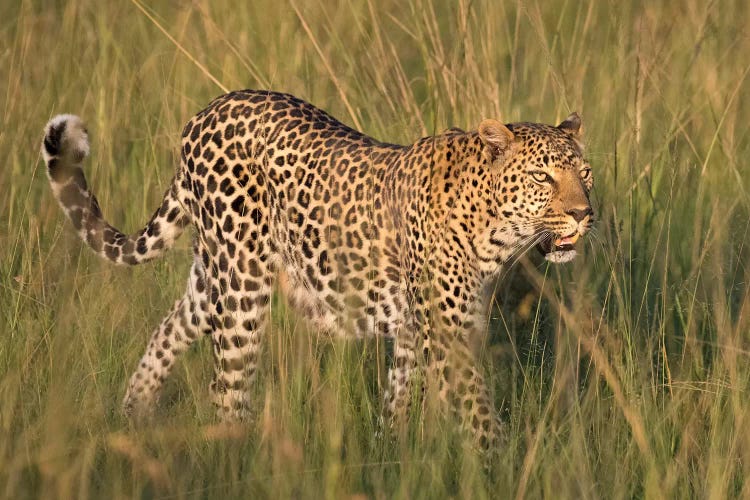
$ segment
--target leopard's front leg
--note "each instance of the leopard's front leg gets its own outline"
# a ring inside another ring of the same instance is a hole
[[[484,378],[471,351],[462,335],[452,335],[445,332],[433,335],[426,370],[426,380],[443,405],[451,409],[458,418],[462,426],[472,434],[475,442],[480,449],[485,452],[495,449],[501,441],[503,427],[496,413],[492,398]]]
[[[503,427],[496,414],[492,398],[474,355],[466,342],[469,334],[461,329],[474,329],[470,321],[456,321],[461,317],[457,314],[445,315],[444,307],[437,306],[414,315],[422,321],[413,323],[413,328],[406,329],[395,340],[393,365],[388,371],[388,386],[385,397],[385,413],[390,429],[398,433],[403,431],[407,423],[413,395],[415,379],[421,379],[418,375],[420,369],[424,369],[424,384],[421,388],[425,394],[435,394],[442,406],[456,415],[461,425],[472,434],[476,444],[483,452],[495,449],[501,440]],[[435,304],[442,299],[438,293],[430,303]]]
[[[483,283],[477,269],[470,265],[471,259],[454,247],[443,252],[436,268],[441,272],[433,279],[427,294],[425,321],[426,369],[425,378],[430,392],[436,394],[443,406],[450,408],[458,418],[462,426],[470,432],[479,448],[486,451],[496,448],[503,433],[503,427],[496,413],[492,397],[475,355],[469,346],[469,341],[478,329],[486,328]],[[451,279],[460,275],[461,280]]]
[[[384,409],[386,422],[392,432],[402,433],[407,423],[412,400],[413,382],[419,367],[419,331],[414,321],[410,319],[407,323],[407,327],[400,330],[395,339],[392,365],[388,370]]]

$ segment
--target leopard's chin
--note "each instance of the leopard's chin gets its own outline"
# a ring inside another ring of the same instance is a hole
[[[577,252],[574,248],[570,250],[557,250],[548,253],[544,255],[544,258],[549,261],[558,264],[566,263],[572,261],[577,256]]]
[[[572,261],[577,255],[574,245],[578,238],[555,238],[549,233],[541,242],[537,244],[537,248],[546,260],[558,264],[566,263]]]

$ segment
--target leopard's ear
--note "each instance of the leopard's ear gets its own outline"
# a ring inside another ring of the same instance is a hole
[[[581,119],[577,112],[573,112],[562,122],[556,127],[570,135],[577,140],[581,140],[583,136],[583,129]]]
[[[515,139],[515,137],[511,130],[507,128],[504,124],[492,119],[485,119],[479,124],[478,131],[479,135],[485,146],[485,151],[491,161],[493,161],[501,156],[508,150]]]

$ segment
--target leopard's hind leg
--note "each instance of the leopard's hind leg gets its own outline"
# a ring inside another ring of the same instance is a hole
[[[152,413],[157,403],[164,382],[169,375],[178,356],[189,348],[192,343],[200,337],[213,331],[211,320],[208,314],[208,304],[207,287],[204,270],[197,258],[191,269],[187,289],[183,297],[177,301],[153,334],[135,372],[131,376],[126,394],[123,401],[123,410],[126,415],[138,418],[145,417]]]
[[[230,267],[224,254],[230,250],[222,248],[213,256],[207,270],[207,285],[212,322],[215,327],[212,334],[214,361],[214,378],[211,384],[212,396],[220,420],[229,422],[245,420],[250,414],[251,400],[250,396],[251,386],[255,378],[261,352],[263,334],[269,319],[269,304],[275,277],[274,270],[267,255],[259,252],[248,255],[243,251],[234,256],[238,258]],[[256,248],[269,248],[260,241],[255,241]],[[232,245],[239,247],[239,242],[232,242]]]

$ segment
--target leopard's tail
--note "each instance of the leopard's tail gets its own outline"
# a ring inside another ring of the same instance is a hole
[[[48,176],[54,195],[82,239],[100,256],[118,264],[135,265],[159,257],[174,244],[175,240],[181,235],[189,219],[178,197],[179,183],[177,177],[167,191],[160,206],[143,229],[131,235],[127,235],[110,225],[103,217],[98,201],[89,189],[82,168],[82,163],[89,153],[88,134],[80,118],[73,115],[57,115],[46,125],[42,148]]]

